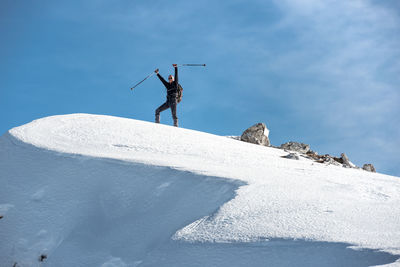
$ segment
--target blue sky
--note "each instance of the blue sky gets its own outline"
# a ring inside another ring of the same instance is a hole
[[[161,83],[154,76],[131,92],[130,87],[158,68],[164,77],[173,71],[171,63],[206,63],[207,67],[180,68],[180,82],[184,89],[184,100],[178,107],[179,126],[221,135],[239,135],[248,127],[258,122],[265,122],[270,131],[270,138],[273,146],[292,140],[310,144],[312,149],[321,154],[327,153],[338,156],[344,151],[355,164],[373,163],[379,172],[400,176],[400,87],[400,2],[394,0],[368,1],[297,0],[207,1],[146,1],[142,0],[110,1],[45,1],[1,0],[0,6],[0,135],[12,128],[42,117],[59,114],[80,113],[106,114],[154,122],[154,110],[165,101],[165,92]],[[161,116],[161,123],[172,124],[171,114],[168,109]]]

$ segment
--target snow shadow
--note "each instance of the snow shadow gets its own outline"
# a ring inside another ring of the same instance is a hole
[[[7,240],[0,247],[1,266],[12,266],[16,263],[20,266],[36,266],[40,255],[44,254],[48,257],[40,266],[134,266],[147,257],[148,253],[167,243],[175,232],[194,221],[213,213],[222,205],[234,197],[236,189],[244,183],[228,179],[199,175],[191,172],[164,167],[133,163],[110,159],[94,158],[43,150],[17,140],[10,135],[0,138],[0,183],[5,186],[0,187],[0,203],[6,203],[14,206],[1,221],[0,240]]]
[[[342,266],[363,267],[387,264],[395,262],[399,257],[392,254],[370,249],[356,250],[349,248],[349,244],[341,243],[319,242],[300,240],[273,239],[265,242],[245,243],[189,243],[177,241],[171,241],[166,245],[156,251],[152,252],[140,266],[186,266],[190,267],[203,266],[233,267],[248,266],[256,267],[260,266],[277,267],[310,267],[314,266],[323,267],[335,267]]]

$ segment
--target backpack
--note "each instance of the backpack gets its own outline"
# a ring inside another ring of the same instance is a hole
[[[182,99],[183,87],[179,84],[178,83],[177,98],[177,102],[180,103]]]

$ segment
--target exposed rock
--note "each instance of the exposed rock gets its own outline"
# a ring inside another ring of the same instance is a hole
[[[319,156],[318,153],[311,150],[309,151],[304,155],[307,157],[315,160],[318,159]]]
[[[244,131],[240,139],[242,141],[260,145],[269,146],[270,146],[270,142],[268,136],[269,135],[269,131],[264,123],[258,123]]]
[[[296,153],[289,153],[288,155],[284,156],[281,157],[284,158],[291,159],[295,160],[299,160],[300,159],[298,154]]]
[[[342,157],[339,158],[334,156],[326,155],[331,158],[340,165],[343,165],[344,163],[344,161]]]
[[[42,262],[46,259],[47,259],[47,255],[46,254],[42,254],[41,256],[40,254],[39,261]]]
[[[343,160],[343,164],[348,165],[350,165],[350,162],[346,154],[345,153],[341,153],[341,159]]]
[[[376,172],[375,167],[371,164],[364,164],[362,168],[364,170],[371,172]]]
[[[322,155],[318,155],[318,153],[311,150],[309,145],[302,143],[291,141],[280,145],[282,146],[274,148],[282,149],[290,154],[281,157],[284,158],[298,160],[300,159],[300,156],[313,160],[319,163],[330,164],[347,168],[352,168],[361,169],[351,162],[346,154],[342,153],[340,157],[332,156],[328,154]],[[269,131],[264,123],[259,123],[245,130],[239,140],[243,141],[261,145],[271,146],[269,139],[268,140]],[[365,164],[362,169],[372,172],[376,172],[374,166],[371,164]]]
[[[310,146],[306,144],[295,142],[288,142],[284,144],[282,144],[280,148],[285,149],[283,150],[295,151],[304,154],[308,153],[310,150]]]
[[[316,158],[318,159],[314,160],[319,163],[332,164],[337,166],[341,166],[340,158],[333,157],[328,154],[324,154],[326,155],[317,155]]]
[[[345,153],[342,153],[341,156],[341,158],[340,158],[342,162],[343,166],[343,167],[352,168],[357,167],[351,162],[350,161]]]
[[[319,163],[324,163],[331,164],[348,168],[359,168],[354,164],[350,161],[345,153],[342,153],[340,159],[339,157],[335,157],[328,154],[322,155],[318,155],[318,153],[311,150],[304,155],[304,157],[305,157],[313,160]]]

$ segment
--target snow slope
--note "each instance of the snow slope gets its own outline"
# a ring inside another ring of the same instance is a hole
[[[0,215],[5,216],[0,221],[0,266],[11,266],[16,262],[20,266],[110,266],[241,266],[250,262],[254,266],[307,266],[367,266],[394,263],[400,256],[400,179],[396,177],[316,163],[306,159],[298,161],[281,158],[288,153],[278,149],[254,145],[215,135],[141,121],[100,115],[74,114],[44,118],[13,129],[0,138]],[[42,262],[37,261],[42,253],[49,257]],[[345,249],[350,245],[358,250]]]

